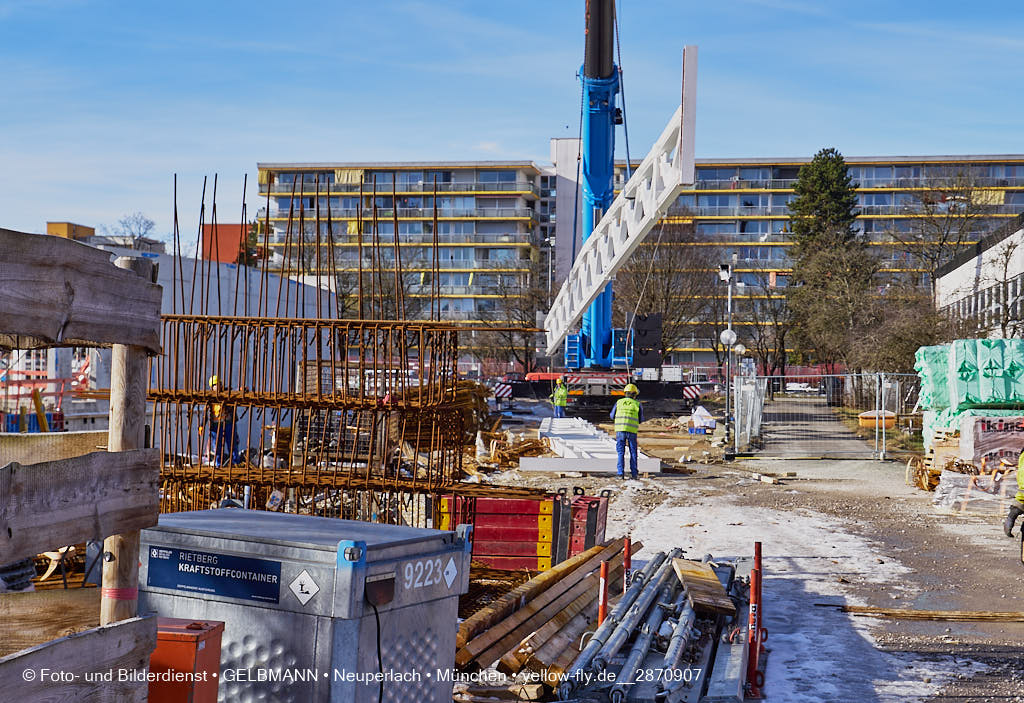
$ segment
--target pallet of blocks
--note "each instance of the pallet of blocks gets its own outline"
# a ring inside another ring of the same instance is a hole
[[[548,689],[559,673],[565,671],[579,653],[580,636],[596,623],[601,563],[608,560],[608,582],[610,591],[621,592],[625,540],[620,538],[596,546],[527,581],[461,622],[457,638],[456,667],[465,672],[482,671],[496,665],[497,671],[510,677],[525,672],[532,672],[530,689],[517,688],[517,697],[527,693],[531,701],[543,694],[545,687],[536,685],[542,673]],[[464,701],[486,693],[471,688],[461,691]],[[643,546],[634,542],[630,550],[634,553]]]

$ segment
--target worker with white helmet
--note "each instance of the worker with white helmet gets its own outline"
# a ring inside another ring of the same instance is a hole
[[[617,476],[625,481],[624,462],[625,450],[628,444],[630,452],[630,475],[633,480],[638,479],[638,456],[637,437],[639,425],[643,420],[643,413],[641,404],[636,399],[638,395],[638,387],[631,382],[624,389],[625,396],[617,401],[611,412],[611,417],[615,422],[617,461]]]

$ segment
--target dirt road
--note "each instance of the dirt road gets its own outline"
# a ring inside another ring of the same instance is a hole
[[[775,459],[730,466],[697,466],[697,475],[664,477],[625,483],[598,477],[556,479],[506,474],[504,480],[517,483],[541,482],[544,486],[575,485],[616,490],[610,511],[608,535],[630,533],[645,542],[645,554],[681,545],[689,556],[750,554],[754,540],[762,541],[765,560],[765,620],[769,633],[767,700],[784,703],[906,702],[1024,701],[1024,624],[877,620],[849,615],[818,603],[845,603],[907,608],[1024,611],[1024,569],[1016,558],[1015,543],[1001,534],[1000,518],[936,515],[928,495],[904,485],[901,464],[866,461],[806,461]],[[770,472],[796,471],[797,476],[775,486],[751,480],[749,469]]]

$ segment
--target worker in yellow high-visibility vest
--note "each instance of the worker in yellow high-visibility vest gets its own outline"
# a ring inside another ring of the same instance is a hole
[[[214,401],[209,404],[207,412],[210,432],[210,441],[214,465],[218,467],[241,462],[241,455],[238,448],[239,442],[235,425],[236,421],[234,406],[223,402]],[[218,376],[214,375],[209,378],[209,389],[215,393],[221,393],[223,387]]]
[[[1024,513],[1024,452],[1022,452],[1018,461],[1018,465],[1016,475],[1018,490],[1015,496],[1015,500],[1010,503],[1007,516],[1004,522],[1004,531],[1006,535],[1012,537],[1012,531],[1019,516]]]
[[[550,397],[553,404],[555,418],[562,418],[566,417],[566,411],[568,400],[568,388],[562,377],[556,378],[556,385]]]
[[[624,389],[625,396],[617,401],[611,412],[611,417],[615,422],[617,461],[617,474],[619,478],[625,479],[624,465],[624,455],[627,445],[630,452],[630,475],[633,480],[638,479],[638,458],[637,437],[639,425],[643,420],[643,414],[642,407],[637,399],[638,387],[630,382]]]

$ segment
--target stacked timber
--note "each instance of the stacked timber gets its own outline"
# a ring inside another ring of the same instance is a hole
[[[595,626],[599,591],[599,566],[608,560],[609,590],[621,591],[624,540],[620,538],[594,547],[581,554],[569,559],[522,584],[462,622],[457,637],[456,665],[464,671],[472,672],[487,669],[496,664],[499,671],[510,676],[524,672],[542,672],[551,680],[566,669],[579,654],[578,644],[583,633]],[[636,552],[641,545],[634,543],[631,551]]]

